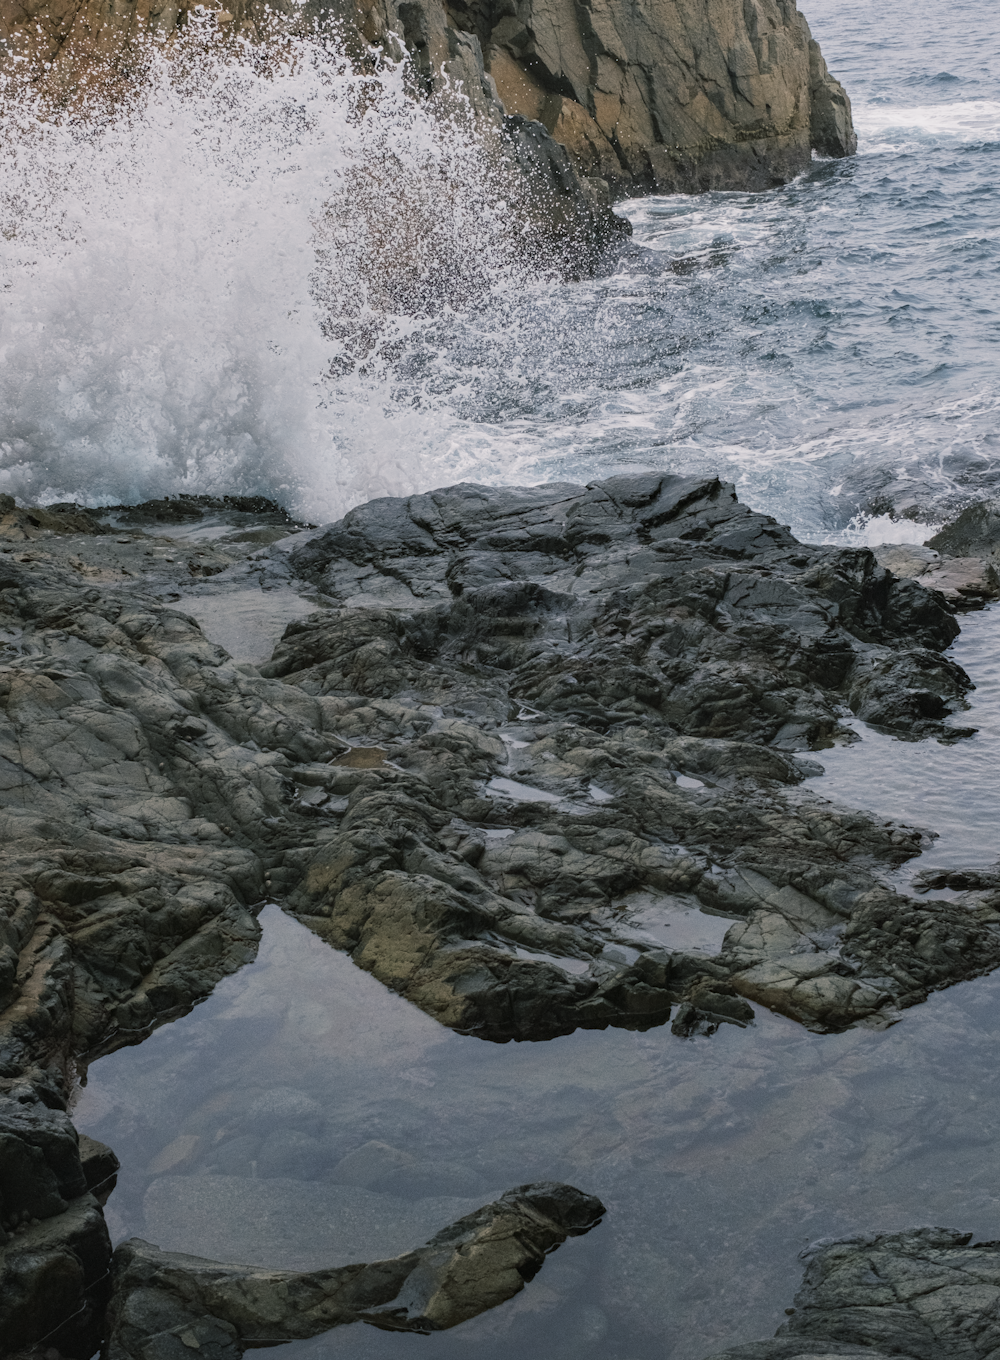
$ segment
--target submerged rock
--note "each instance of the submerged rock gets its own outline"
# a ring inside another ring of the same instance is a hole
[[[997,1312],[1000,1301],[1000,1249],[994,1241],[970,1245],[972,1234],[928,1226],[895,1233],[875,1233],[840,1239],[821,1239],[801,1255],[808,1262],[802,1286],[775,1339],[736,1346],[714,1354],[708,1360],[824,1360],[833,1356],[864,1360],[989,1360],[1000,1346]]]
[[[389,1260],[299,1273],[220,1263],[160,1250],[135,1238],[115,1250],[105,1360],[163,1360],[196,1349],[218,1360],[236,1360],[246,1349],[311,1337],[340,1325],[361,1321],[385,1330],[429,1333],[448,1329],[516,1295],[541,1267],[545,1257],[571,1236],[583,1235],[599,1223],[606,1209],[598,1200],[566,1184],[544,1183],[520,1186],[436,1234],[426,1246]]]

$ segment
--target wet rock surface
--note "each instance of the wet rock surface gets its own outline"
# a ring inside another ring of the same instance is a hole
[[[919,833],[832,806],[794,788],[811,768],[795,755],[845,737],[840,720],[852,712],[903,736],[959,737],[945,719],[960,706],[969,681],[941,652],[958,628],[942,597],[880,568],[869,551],[803,547],[785,528],[739,504],[732,491],[713,480],[647,476],[576,486],[494,490],[468,484],[410,499],[371,502],[293,553],[293,566],[322,590],[328,611],[292,624],[264,672],[339,705],[339,733],[385,758],[364,771],[339,764],[313,774],[312,805],[338,816],[338,832],[308,861],[292,852],[285,862],[305,870],[287,908],[367,970],[447,1025],[494,1040],[544,1038],[580,1027],[646,1027],[670,1020],[683,1036],[751,1021],[753,1000],[819,1030],[885,1022],[938,986],[993,968],[1000,957],[992,904],[905,900],[882,884],[875,867],[898,864],[919,850]],[[715,957],[666,948],[671,910],[692,902],[736,921]]]
[[[970,543],[965,534],[954,533],[951,529],[928,541],[927,545],[884,545],[875,549],[876,560],[898,577],[914,579],[927,588],[940,592],[956,610],[977,610],[1000,597],[1000,557],[995,557],[990,542],[983,542],[978,535]],[[940,540],[943,552],[932,546]],[[995,533],[994,540],[1000,544],[1000,533]],[[957,551],[950,551],[953,544]]]
[[[549,1254],[570,1236],[582,1235],[598,1224],[605,1210],[601,1202],[565,1184],[543,1183],[521,1186],[439,1232],[424,1247],[389,1260],[302,1273],[233,1266],[165,1251],[135,1239],[117,1248],[112,1272],[113,1300],[108,1319],[107,1360],[162,1360],[195,1349],[219,1360],[242,1356],[244,1349],[311,1337],[334,1327],[360,1321],[385,1330],[429,1333],[448,1329],[514,1296],[535,1276]]]
[[[803,1254],[807,1265],[802,1286],[776,1338],[720,1351],[709,1360],[822,1360],[830,1355],[862,1360],[983,1360],[996,1354],[1000,1341],[996,1310],[1000,1297],[1000,1250],[995,1242],[971,1243],[971,1234],[929,1226],[896,1233],[879,1233],[816,1243]]]
[[[922,832],[832,805],[799,787],[826,743],[853,738],[842,721],[853,712],[902,736],[954,740],[968,677],[942,653],[958,629],[946,598],[882,567],[868,551],[807,547],[713,480],[639,476],[591,485],[494,490],[470,485],[363,507],[326,531],[307,531],[267,502],[181,498],[134,507],[0,507],[0,818],[3,826],[0,934],[0,1136],[15,1179],[4,1182],[3,1255],[11,1345],[24,1349],[52,1340],[66,1356],[90,1356],[99,1330],[109,1246],[101,1210],[118,1169],[112,1150],[77,1137],[64,1111],[76,1069],[188,1009],[256,953],[258,905],[273,895],[318,935],[442,1023],[489,1040],[540,1039],[582,1028],[671,1026],[680,1037],[749,1024],[759,1003],[820,1031],[887,1023],[931,992],[1000,963],[998,885],[987,873],[927,883],[959,900],[901,898],[880,876],[921,850]],[[208,639],[194,617],[248,609],[278,631],[293,600],[298,614],[266,665],[235,658]],[[692,917],[720,924],[714,942],[683,942]]]
[[[80,1140],[67,1114],[47,1107],[25,1083],[12,1096],[0,1097],[0,1342],[5,1356],[43,1340],[66,1356],[89,1360],[103,1336],[103,1313],[107,1301],[111,1243],[96,1194],[107,1188],[118,1162],[111,1150],[91,1139]]]

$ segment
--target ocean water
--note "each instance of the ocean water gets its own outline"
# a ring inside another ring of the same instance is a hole
[[[623,204],[636,235],[600,278],[569,284],[539,274],[519,247],[516,216],[490,183],[475,145],[410,105],[397,72],[361,90],[330,52],[262,72],[240,57],[154,69],[154,97],[90,125],[39,124],[28,106],[7,101],[0,189],[0,491],[97,503],[182,491],[264,492],[319,522],[374,494],[413,492],[463,477],[495,482],[595,477],[632,468],[719,472],[806,539],[848,542],[919,541],[967,500],[1000,490],[1000,26],[989,0],[952,4],[815,0],[806,13],[830,65],[851,91],[861,142],[856,158],[815,162],[795,183],[774,192],[649,199]],[[446,1032],[270,906],[260,957],[188,1016],[92,1066],[74,1109],[80,1127],[116,1147],[124,1172],[107,1211],[115,1238],[136,1234],[175,1249],[290,1267],[401,1250],[500,1190],[531,1179],[564,1178],[605,1199],[608,1217],[589,1237],[567,1243],[514,1302],[428,1340],[351,1327],[273,1352],[287,1360],[510,1360],[701,1360],[718,1347],[772,1334],[799,1280],[798,1251],[815,1237],[932,1221],[1000,1239],[998,976],[935,995],[888,1032],[816,1036],[762,1010],[753,1029],[682,1042],[666,1032],[578,1034],[546,1044],[493,1046]],[[966,617],[956,653],[978,684],[968,716],[980,735],[957,745],[899,743],[862,729],[859,744],[820,754],[828,771],[811,789],[941,831],[926,862],[988,865],[999,855],[991,790],[1000,753],[999,611]],[[400,285],[400,263],[415,239],[432,243]]]
[[[187,61],[154,62],[150,94],[103,120],[40,125],[26,102],[7,98],[0,207],[0,488],[17,495],[113,502],[180,491],[250,490],[270,494],[318,523],[375,494],[402,494],[463,478],[527,482],[649,468],[719,472],[806,538],[919,538],[925,530],[885,511],[907,509],[930,523],[1000,480],[997,367],[1000,350],[1000,28],[989,0],[964,0],[943,12],[928,4],[815,1],[806,15],[853,98],[861,148],[849,161],[823,161],[777,192],[644,199],[620,205],[635,227],[634,244],[598,279],[569,285],[538,274],[521,248],[518,224],[473,145],[408,102],[398,72],[358,85],[331,53],[311,52],[261,72],[250,56],[210,57],[198,43]]]

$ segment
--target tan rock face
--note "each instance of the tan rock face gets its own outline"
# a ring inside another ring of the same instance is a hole
[[[449,0],[316,0],[302,12],[306,22],[334,20],[360,56],[370,43],[397,55],[408,51],[418,88],[439,98],[447,87],[460,86],[476,115],[498,125],[506,112],[539,123],[569,154],[573,167],[586,180],[605,181],[613,194],[731,189],[763,190],[786,182],[809,164],[811,148],[829,156],[851,155],[856,147],[848,96],[829,72],[804,17],[789,0],[591,0],[579,5],[568,0]],[[61,89],[93,81],[93,70],[119,65],[146,32],[167,36],[184,25],[192,6],[185,0],[0,0],[0,40],[11,50],[28,50],[52,67]],[[236,0],[225,7],[211,6],[210,31],[266,36],[285,6]]]
[[[596,0],[578,7],[569,0],[520,0],[514,14],[507,13],[483,36],[488,66],[509,111],[540,119],[569,150],[582,173],[610,179],[615,190],[697,191],[715,188],[764,189],[785,181],[808,164],[811,147],[831,157],[851,154],[856,147],[847,95],[829,73],[804,17],[786,0],[659,0],[654,5]],[[557,114],[539,98],[544,94],[563,96]]]

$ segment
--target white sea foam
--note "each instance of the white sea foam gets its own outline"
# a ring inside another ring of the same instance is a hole
[[[999,400],[974,337],[990,325],[989,238],[974,214],[928,240],[900,227],[896,190],[859,189],[865,158],[849,164],[842,178],[816,173],[774,194],[679,195],[624,203],[645,254],[627,254],[610,276],[558,285],[534,269],[477,143],[408,98],[402,73],[390,66],[361,84],[332,48],[309,42],[265,73],[248,52],[169,62],[153,54],[147,91],[105,121],[40,120],[29,103],[8,99],[0,142],[0,489],[33,500],[123,501],[181,491],[267,493],[313,521],[326,521],[372,495],[406,494],[457,480],[536,483],[651,469],[725,476],[748,502],[777,516],[810,542],[840,533],[847,517],[868,512],[879,466],[925,495],[952,500],[994,473]],[[925,115],[928,126],[988,126],[988,100],[914,110],[869,105],[858,113],[865,138]],[[953,280],[977,277],[977,308],[957,307]]]
[[[504,288],[515,249],[505,204],[491,189],[484,154],[471,137],[408,97],[402,71],[388,64],[379,75],[359,80],[331,46],[299,43],[293,58],[265,73],[250,50],[188,61],[151,51],[149,87],[109,117],[43,118],[30,100],[7,94],[0,201],[0,488],[27,499],[129,500],[169,492],[268,492],[302,513],[328,517],[371,495],[413,489],[430,423],[417,404],[395,402],[393,358],[408,348],[433,367],[433,341],[422,334],[448,313],[454,297]],[[462,455],[434,449],[443,470],[461,472]]]
[[[859,148],[862,153],[898,152],[918,147],[925,150],[929,143],[956,144],[980,144],[1000,141],[1000,100],[965,100],[946,103],[902,107],[895,105],[869,104],[854,107],[854,118],[859,137]]]

